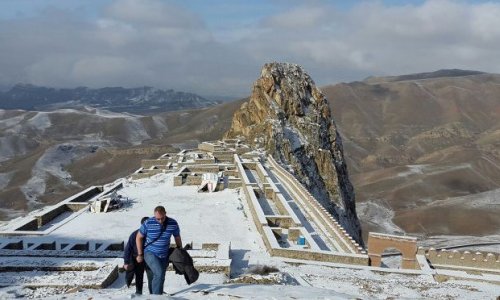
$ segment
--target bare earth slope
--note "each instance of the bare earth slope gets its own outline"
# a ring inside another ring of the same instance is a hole
[[[0,220],[10,219],[33,209],[60,201],[66,197],[90,185],[103,184],[131,173],[140,166],[140,159],[155,158],[167,151],[176,151],[171,145],[195,144],[201,140],[220,138],[229,127],[232,114],[241,103],[241,100],[205,109],[164,113],[152,116],[142,116],[120,113],[113,113],[88,107],[82,110],[66,109],[49,112],[36,112],[16,110],[0,110]],[[124,151],[131,148],[135,150]]]
[[[358,212],[366,231],[371,230],[390,232],[402,231],[423,234],[463,234],[480,235],[500,232],[500,199],[486,192],[500,188],[500,76],[491,74],[470,75],[427,79],[405,80],[373,78],[365,82],[357,82],[326,87],[322,90],[330,101],[333,115],[345,139],[346,155],[358,198]],[[465,206],[462,199],[468,199],[478,205]]]

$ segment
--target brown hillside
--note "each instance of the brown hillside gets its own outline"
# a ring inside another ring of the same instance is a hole
[[[488,208],[488,214],[484,214],[484,222],[475,223],[484,208],[470,209],[452,201],[446,206],[446,214],[439,211],[445,208],[433,206],[441,201],[455,197],[472,195],[500,188],[500,79],[500,75],[480,74],[468,76],[396,81],[375,80],[330,86],[322,88],[330,102],[334,117],[342,131],[345,141],[346,156],[350,158],[349,165],[357,195],[358,206],[392,211],[394,224],[407,232],[427,234],[478,234],[500,232],[499,222],[489,222],[489,216],[500,213],[500,206]],[[365,218],[364,224],[369,230],[394,231],[396,227],[385,226],[382,221]],[[371,212],[371,217],[381,215]]]

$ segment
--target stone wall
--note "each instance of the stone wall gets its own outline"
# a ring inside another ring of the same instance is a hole
[[[230,179],[228,180],[228,184],[227,188],[231,189],[235,189],[241,187],[242,183],[240,179]]]
[[[17,231],[34,231],[38,230],[38,220],[36,219],[34,219],[15,229]]]
[[[75,195],[70,197],[69,201],[74,202],[87,202],[94,197],[103,191],[103,187],[101,186],[92,186],[81,192]]]
[[[202,182],[202,176],[198,175],[187,175],[184,183],[187,185],[200,185]]]
[[[268,161],[276,174],[287,187],[297,194],[301,198],[303,204],[307,206],[307,208],[315,213],[316,219],[318,221],[323,225],[330,235],[336,239],[338,243],[344,251],[352,253],[366,253],[366,251],[356,242],[330,213],[305,189],[296,178],[285,170],[270,156],[268,156]]]
[[[143,159],[141,162],[141,167],[145,169],[148,169],[155,166],[166,166],[166,165],[175,161],[174,159]]]
[[[338,252],[318,251],[303,251],[294,249],[272,248],[272,255],[294,259],[298,259],[316,261],[320,261],[325,262],[346,264],[361,265],[368,266],[368,256],[360,254],[350,254]]]
[[[234,163],[234,153],[230,152],[228,153],[215,153],[214,156],[217,162],[223,162]]]
[[[227,176],[237,177],[238,179],[239,175],[239,172],[235,169],[231,169],[229,170],[224,170],[224,175]]]
[[[269,227],[274,227],[289,228],[297,225],[295,223],[292,218],[292,217],[284,215],[285,216],[272,215],[274,216],[265,216]]]
[[[253,221],[258,231],[261,235],[267,250],[272,256],[278,256],[287,258],[352,264],[368,265],[368,256],[363,254],[347,253],[331,251],[321,251],[316,242],[302,225],[284,197],[270,178],[268,173],[259,162],[251,163],[243,163],[239,157],[235,155],[235,162],[236,166],[239,171],[242,183],[242,189],[248,204]],[[264,189],[263,193],[267,199],[266,201],[273,201],[276,207],[282,215],[264,215],[263,211],[256,194],[256,190],[260,190],[258,184],[250,181],[245,172],[245,167],[256,170],[258,178],[263,184]],[[306,244],[303,249],[294,249],[298,246],[289,247],[281,247],[277,240],[282,236],[284,230],[288,230],[287,240],[293,242],[297,242],[298,236],[302,236],[306,239]]]
[[[170,146],[149,146],[151,147],[130,148],[126,149],[104,148],[103,150],[111,154],[116,155],[121,155],[128,154],[126,155],[135,154],[145,154],[164,153],[172,150],[174,149]]]
[[[134,174],[130,175],[131,179],[136,180],[147,178],[151,177],[152,175],[153,174],[146,172],[141,172],[143,171],[136,173],[132,173]]]
[[[162,169],[141,169],[130,175],[130,177],[134,180],[142,179],[144,178],[148,178],[155,175],[166,172]]]
[[[438,250],[431,248],[427,250],[419,247],[418,252],[420,254],[425,254],[425,256],[432,266],[436,268],[444,268],[451,267],[459,269],[464,269],[475,268],[493,270],[500,273],[500,254],[496,253],[462,251],[452,250]]]
[[[218,173],[218,172],[223,170],[223,167],[220,166],[216,164],[204,165],[197,165],[193,163],[187,163],[179,166],[180,167],[185,167],[182,172],[185,173],[191,172],[204,173]]]
[[[214,152],[216,148],[215,144],[204,142],[198,145],[198,147],[199,150],[210,152]]]
[[[176,186],[180,186],[184,183],[183,182],[182,174],[180,174],[176,176],[173,179],[173,185]]]
[[[63,213],[68,212],[76,213],[86,209],[92,199],[108,194],[123,187],[123,183],[120,182],[113,185],[99,186],[92,186],[78,193],[67,198],[55,205],[47,207],[40,211],[37,215],[25,217],[19,222],[23,223],[15,223],[9,228],[0,232],[0,236],[27,235],[44,235],[55,229],[62,224],[64,221],[59,222],[55,225],[41,231],[40,228],[54,219]]]
[[[68,211],[72,211],[65,205],[60,205],[58,206],[57,206],[53,209],[49,210],[43,214],[35,217],[37,220],[38,227],[37,229],[41,227],[49,222],[61,214]]]

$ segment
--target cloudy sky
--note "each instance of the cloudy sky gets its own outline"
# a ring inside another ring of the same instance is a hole
[[[0,0],[0,87],[4,88],[20,82],[57,87],[151,86],[195,92],[204,95],[243,96],[248,95],[262,65],[270,61],[284,61],[297,63],[303,66],[318,84],[323,85],[344,81],[361,80],[370,75],[393,75],[432,71],[444,68],[458,68],[500,73],[500,2],[436,0],[422,1],[362,1],[226,0],[203,1],[199,0]]]

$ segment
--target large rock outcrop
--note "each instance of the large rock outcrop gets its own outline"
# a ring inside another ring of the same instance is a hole
[[[261,75],[254,84],[252,96],[249,101],[244,103],[238,111],[234,114],[231,129],[226,133],[225,138],[244,137],[249,144],[259,148],[263,148],[279,162],[288,168],[308,189],[339,221],[355,240],[362,244],[360,224],[356,214],[354,189],[349,179],[343,153],[343,148],[341,139],[334,122],[326,99],[310,77],[299,65],[285,63],[268,63],[262,68]]]

